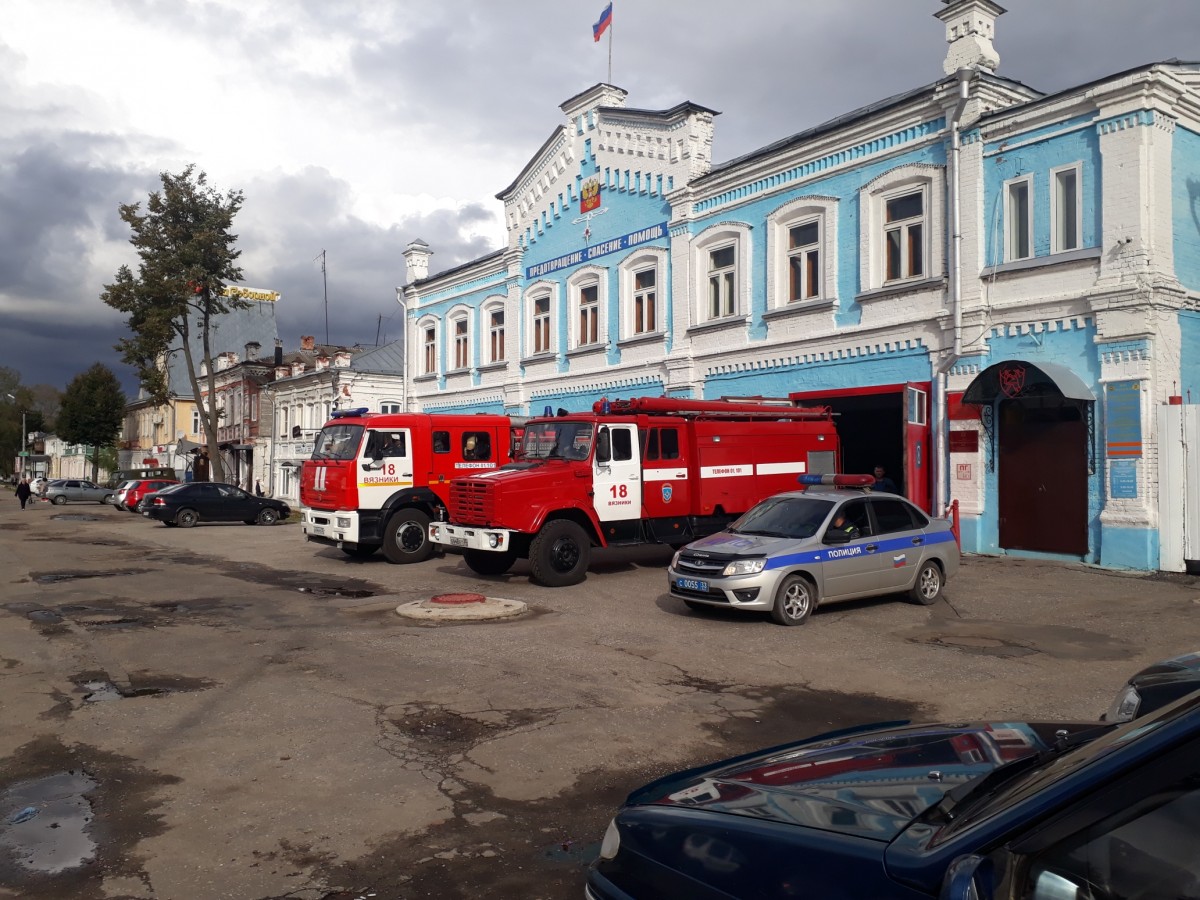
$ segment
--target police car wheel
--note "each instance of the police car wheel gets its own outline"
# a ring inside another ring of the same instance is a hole
[[[816,596],[815,589],[811,582],[799,575],[792,575],[784,579],[777,591],[774,604],[771,610],[771,617],[778,624],[791,626],[803,624],[810,616],[816,605]]]
[[[921,566],[913,586],[908,592],[908,597],[912,602],[922,605],[931,605],[939,599],[942,592],[943,580],[941,570],[935,562],[926,562]]]

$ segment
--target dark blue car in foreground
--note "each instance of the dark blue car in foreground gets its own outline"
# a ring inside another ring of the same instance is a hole
[[[1059,724],[1013,723],[870,726],[826,735],[666,777],[633,792],[610,826],[584,889],[589,900],[839,898],[942,898],[946,900],[1200,900],[1200,695],[1198,691],[1130,722]]]

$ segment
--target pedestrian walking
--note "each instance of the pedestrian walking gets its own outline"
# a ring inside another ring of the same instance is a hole
[[[27,476],[18,485],[16,489],[16,496],[21,505],[21,510],[24,510],[32,494],[32,490]]]

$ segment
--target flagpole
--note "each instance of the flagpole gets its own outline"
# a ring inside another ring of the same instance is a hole
[[[614,28],[615,14],[615,4],[610,19],[610,23],[608,29],[609,36],[608,47],[608,78],[607,83],[612,85],[612,37]]]

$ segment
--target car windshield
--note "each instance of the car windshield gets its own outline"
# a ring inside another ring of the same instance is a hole
[[[332,424],[322,428],[316,439],[311,459],[351,460],[356,458],[364,429],[362,425],[342,424]]]
[[[739,534],[801,539],[814,536],[835,504],[830,500],[806,496],[776,496],[760,502],[731,525],[727,531]]]
[[[585,459],[590,455],[594,432],[594,425],[590,422],[561,421],[563,422],[539,422],[526,427],[524,436],[523,457],[527,459],[546,459],[550,458],[571,459]]]
[[[952,820],[943,833],[943,838],[1003,812],[1116,751],[1186,716],[1191,716],[1194,722],[1200,705],[1200,690],[1187,698],[1141,718],[1116,726],[1103,726],[1112,729],[1080,746],[1069,740],[1061,750],[1051,751],[1041,756],[1042,764],[1031,768],[1011,764],[1017,771],[1011,778],[1003,779],[1004,767],[963,796],[952,812]]]

